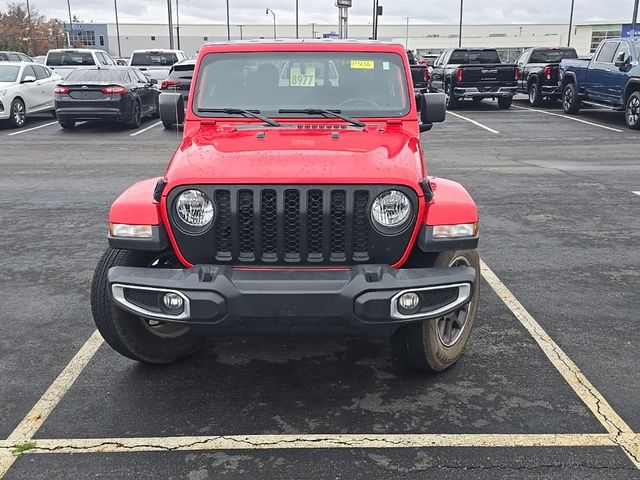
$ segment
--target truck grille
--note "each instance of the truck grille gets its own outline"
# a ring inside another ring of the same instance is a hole
[[[182,254],[191,264],[269,264],[276,265],[299,264],[316,265],[320,264],[395,263],[402,257],[414,228],[409,228],[395,236],[382,235],[373,228],[370,219],[370,202],[380,193],[391,188],[402,190],[411,199],[414,206],[411,225],[415,226],[415,215],[417,208],[417,195],[407,187],[346,185],[330,186],[222,186],[202,185],[175,188],[169,195],[168,204],[171,214],[172,226],[176,225],[173,215],[173,201],[180,192],[189,188],[197,188],[206,193],[215,205],[216,216],[212,229],[200,235],[190,235],[177,228],[171,228]]]

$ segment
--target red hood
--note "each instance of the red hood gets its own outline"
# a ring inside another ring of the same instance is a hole
[[[402,125],[380,126],[370,126],[363,130],[347,128],[338,130],[323,128],[316,129],[302,128],[248,128],[246,123],[238,129],[231,125],[216,124],[203,126],[192,136],[186,136],[177,150],[165,174],[168,184],[167,192],[176,185],[204,183],[221,184],[351,184],[355,183],[370,184],[378,183],[407,185],[420,193],[418,181],[426,176],[417,138],[402,130]]]

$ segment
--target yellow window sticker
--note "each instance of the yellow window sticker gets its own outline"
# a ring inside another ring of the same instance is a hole
[[[299,67],[292,67],[290,70],[290,86],[295,87],[316,87],[316,80],[315,67],[307,67],[303,73]]]
[[[351,68],[354,69],[374,69],[375,64],[373,60],[351,60]]]

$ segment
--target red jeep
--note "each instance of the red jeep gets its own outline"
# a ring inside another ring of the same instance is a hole
[[[200,50],[184,121],[184,136],[163,177],[140,181],[124,192],[113,204],[109,218],[109,248],[98,264],[92,286],[92,309],[95,323],[106,341],[121,354],[142,362],[167,363],[195,352],[204,342],[205,334],[348,334],[389,336],[400,357],[419,370],[442,371],[460,357],[475,322],[479,295],[478,216],[474,202],[461,184],[427,175],[419,136],[445,117],[443,94],[414,94],[407,54],[401,45],[378,42],[296,40],[292,41],[248,41],[206,45]],[[176,93],[173,108],[178,110],[182,97]]]

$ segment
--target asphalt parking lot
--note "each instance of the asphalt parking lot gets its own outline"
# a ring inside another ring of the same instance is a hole
[[[517,100],[508,112],[489,102],[449,113],[447,121],[422,136],[430,174],[462,181],[479,204],[481,217],[481,257],[485,263],[478,323],[463,359],[447,373],[431,376],[407,370],[394,359],[386,342],[353,338],[217,338],[194,357],[166,367],[143,366],[127,360],[105,346],[94,332],[88,293],[94,267],[105,246],[108,206],[126,186],[140,179],[161,175],[180,135],[163,129],[157,120],[147,120],[138,131],[87,123],[65,132],[47,115],[33,120],[22,130],[0,130],[0,247],[0,292],[0,477],[8,479],[95,478],[121,479],[290,478],[463,478],[640,479],[640,331],[637,324],[640,307],[640,133],[625,129],[623,115],[593,108],[569,119],[556,105],[531,110],[525,101]],[[13,453],[17,444],[29,448],[20,456]]]

